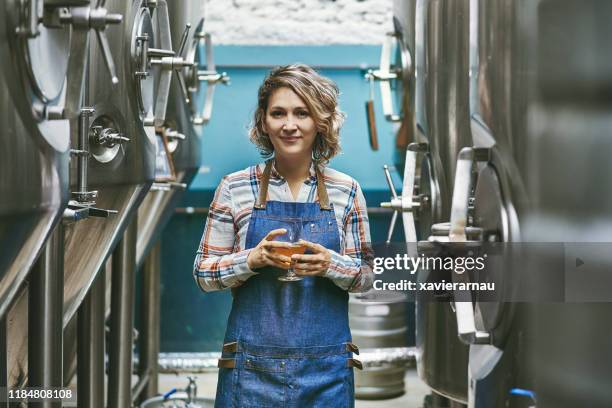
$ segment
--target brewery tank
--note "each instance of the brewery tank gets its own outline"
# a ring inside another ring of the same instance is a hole
[[[3,63],[0,73],[0,112],[3,131],[0,141],[0,247],[0,316],[4,316],[53,228],[59,220],[68,200],[69,122],[63,115],[69,99],[74,97],[73,93],[67,94],[66,72],[68,68],[70,33],[69,27],[48,27],[42,24],[28,26],[22,14],[24,6],[12,0],[0,3],[0,20],[4,22],[0,32],[0,53]],[[46,70],[49,65],[57,68],[52,71]],[[56,53],[48,51],[52,49],[59,49]]]
[[[471,145],[468,110],[469,92],[469,82],[467,74],[469,66],[469,1],[430,0],[421,4],[425,15],[424,42],[426,61],[426,81],[424,99],[428,128],[428,150],[431,157],[431,167],[437,181],[442,209],[440,219],[444,221],[450,219],[450,208],[457,155],[462,148]],[[456,318],[450,302],[420,301],[417,297],[416,312],[417,366],[420,377],[439,395],[460,403],[467,403],[467,374],[468,348],[458,339]],[[419,279],[427,280],[430,272],[423,270]]]
[[[84,77],[86,90],[78,106],[80,113],[70,126],[72,148],[82,147],[85,139],[89,154],[87,162],[72,160],[70,171],[72,204],[75,208],[88,207],[89,217],[65,224],[64,249],[64,292],[63,325],[65,329],[75,319],[77,310],[88,292],[91,285],[134,216],[139,205],[153,180],[156,145],[154,126],[156,114],[163,108],[155,102],[162,96],[156,89],[161,74],[166,68],[160,61],[170,53],[170,45],[161,41],[156,21],[159,8],[142,1],[125,2],[109,0],[103,5],[110,14],[123,16],[121,24],[104,31],[108,37],[107,49],[99,46],[88,32],[73,33],[72,42],[79,41],[91,50],[83,55],[82,65],[87,67]],[[28,378],[25,351],[16,339],[27,338],[27,323],[15,316],[27,316],[27,291],[22,291],[21,296],[12,308],[9,330],[9,383],[14,386]],[[65,350],[70,350],[76,339],[68,331],[64,340]],[[68,72],[69,82],[79,83],[81,73]],[[109,56],[114,62],[116,81],[107,67]],[[142,52],[148,47],[152,51]]]
[[[165,138],[164,148],[168,159],[172,166],[171,173],[157,174],[157,180],[153,185],[139,208],[138,221],[137,265],[141,265],[151,246],[159,237],[184,191],[194,178],[200,165],[203,133],[204,129],[203,123],[195,122],[191,107],[198,103],[197,95],[190,92],[184,93],[178,81],[173,81],[169,95],[168,106],[164,123],[158,129],[158,138]],[[189,32],[186,42],[186,54],[196,66],[185,69],[186,85],[191,88],[200,84],[195,74],[195,84],[189,80],[191,71],[201,69],[204,62],[202,58],[204,29],[204,3],[190,2],[170,2],[168,6],[172,39],[174,49],[179,49],[185,29],[189,24]]]

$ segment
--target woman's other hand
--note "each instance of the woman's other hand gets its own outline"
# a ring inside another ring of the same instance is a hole
[[[273,241],[277,237],[287,233],[287,229],[277,229],[271,231],[260,241],[258,245],[251,250],[247,258],[247,265],[252,270],[261,268],[267,266],[271,266],[283,269],[288,269],[290,265],[291,259],[287,256],[278,253],[274,251],[274,248],[287,248],[291,246],[288,242]]]
[[[313,254],[296,254],[291,256],[291,261],[293,264],[293,269],[297,275],[308,276],[321,276],[325,274],[329,267],[331,262],[331,255],[328,249],[319,244],[303,240],[300,240],[299,243],[305,246]]]

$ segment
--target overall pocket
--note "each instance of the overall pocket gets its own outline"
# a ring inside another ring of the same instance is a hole
[[[238,369],[237,390],[238,407],[255,408],[275,408],[285,406],[287,387],[287,383],[286,362],[281,359],[244,354],[241,359],[242,361]]]

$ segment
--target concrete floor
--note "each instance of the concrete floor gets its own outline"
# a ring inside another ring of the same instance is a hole
[[[423,399],[430,391],[428,387],[419,379],[415,369],[413,368],[407,371],[405,378],[406,392],[403,396],[393,399],[374,401],[356,400],[355,408],[421,408],[423,405]],[[216,389],[217,377],[217,371],[194,375],[197,377],[198,397],[214,398]],[[188,384],[187,375],[160,374],[159,381],[159,393],[165,393],[173,388],[182,389]]]

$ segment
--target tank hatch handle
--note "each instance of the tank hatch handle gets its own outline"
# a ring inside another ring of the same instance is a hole
[[[369,82],[369,98],[366,102],[366,116],[368,127],[369,140],[371,149],[375,151],[379,149],[377,129],[376,124],[376,120],[374,104],[374,78],[372,69],[368,71],[365,75],[365,79]]]
[[[183,74],[183,69],[193,66],[193,63],[186,60],[183,56],[191,24],[187,24],[181,38],[180,46],[177,52],[173,51],[172,46],[168,7],[166,1],[160,0],[156,4],[156,9],[161,49],[141,45],[146,42],[146,39],[140,38],[141,49],[141,72],[148,62],[152,65],[160,68],[160,77],[155,104],[154,113],[155,119],[153,124],[157,127],[162,127],[165,121],[168,101],[173,72],[176,75],[184,100],[188,102],[189,98],[185,81]]]
[[[460,151],[458,156],[451,208],[450,222],[448,236],[449,242],[465,243],[468,239],[468,212],[470,204],[470,196],[473,185],[472,169],[475,162],[490,162],[491,149],[466,147]],[[467,344],[488,344],[492,341],[490,333],[477,329],[473,303],[470,290],[460,292],[461,301],[455,301],[455,311],[457,322],[458,333],[460,340]],[[467,283],[469,282],[469,276],[464,272],[453,271],[453,281]]]
[[[87,7],[75,7],[68,9],[65,8],[60,11],[59,19],[61,23],[70,24],[76,29],[87,30],[94,30],[106,66],[111,78],[111,81],[114,85],[119,83],[115,66],[107,36],[105,31],[108,25],[121,23],[123,18],[122,14],[114,13],[109,13],[105,6],[107,0],[98,0],[95,8]]]
[[[414,195],[416,179],[416,172],[419,153],[425,153],[429,152],[429,145],[426,143],[411,143],[406,150],[406,157],[404,171],[402,195],[398,196],[392,181],[388,166],[384,165],[385,176],[392,195],[390,202],[384,202],[379,205],[384,208],[390,208],[394,210],[389,229],[386,242],[390,244],[398,214],[401,213],[404,226],[404,230],[406,242],[417,243],[415,221],[415,214],[420,209],[428,205],[430,201],[430,197],[422,195]]]
[[[398,46],[403,47],[400,33],[392,32],[387,34],[386,38],[382,45],[379,69],[371,72],[372,77],[376,80],[380,81],[381,99],[383,112],[387,120],[394,122],[400,122],[401,116],[395,112],[391,86],[391,81],[399,78],[402,74],[401,72],[402,68],[411,73],[412,67],[412,59],[410,53],[405,51],[405,49],[401,50],[403,67],[395,67],[392,71],[391,64],[391,54],[395,43]]]
[[[230,85],[231,78],[224,72],[217,72],[214,59],[213,46],[211,35],[203,30],[204,21],[202,19],[194,35],[194,43],[192,52],[195,58],[196,52],[196,48],[204,47],[206,58],[206,70],[200,70],[197,61],[194,61],[194,67],[190,69],[196,70],[196,75],[188,75],[191,80],[189,91],[195,96],[199,88],[199,83],[206,82],[207,86],[205,100],[201,110],[194,109],[194,114],[192,120],[193,125],[202,125],[208,123],[212,115],[214,91],[217,84]]]

